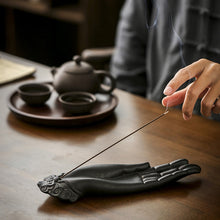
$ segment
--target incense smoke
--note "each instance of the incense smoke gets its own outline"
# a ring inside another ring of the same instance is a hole
[[[158,22],[159,18],[159,6],[157,0],[146,0],[146,27],[148,30],[152,30],[152,29],[157,27]],[[169,19],[170,27],[176,38],[179,45],[179,54],[182,66],[179,68],[182,68],[186,66],[186,64],[183,53],[183,48],[184,44],[183,41],[180,36],[175,29],[173,19],[172,10],[167,0],[166,2],[166,8],[168,13]],[[148,12],[147,7],[151,7],[154,8],[155,12],[154,17],[150,17],[152,16],[147,13]],[[184,87],[189,85],[192,81],[191,79],[184,84]],[[166,107],[168,108],[169,103],[168,102]]]

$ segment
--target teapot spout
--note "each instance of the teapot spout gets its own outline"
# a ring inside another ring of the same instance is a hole
[[[56,67],[52,67],[51,72],[54,77],[56,73],[57,72],[57,68]]]

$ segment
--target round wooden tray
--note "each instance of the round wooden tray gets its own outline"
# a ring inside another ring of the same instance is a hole
[[[50,98],[46,104],[42,106],[35,107],[27,105],[19,96],[16,91],[10,95],[8,102],[8,106],[12,113],[18,118],[24,121],[31,123],[52,126],[77,126],[92,123],[103,119],[111,114],[114,110],[118,104],[118,98],[113,94],[109,95],[101,94],[96,95],[97,100],[95,104],[90,113],[82,115],[67,115],[62,108],[61,104],[57,101],[58,95],[54,90]]]

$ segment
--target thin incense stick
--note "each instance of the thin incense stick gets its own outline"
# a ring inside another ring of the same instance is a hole
[[[88,159],[77,166],[68,172],[62,175],[60,178],[62,178],[67,175],[73,171],[77,169],[86,163],[93,159],[101,154],[114,146],[125,139],[132,135],[138,131],[142,129],[152,123],[159,119],[165,115],[169,112],[167,107],[164,113],[163,113],[149,122],[148,122],[139,128],[135,130],[129,134],[117,141],[111,145],[107,147],[93,156]]]

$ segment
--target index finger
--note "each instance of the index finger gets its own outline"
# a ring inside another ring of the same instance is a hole
[[[188,80],[200,75],[203,71],[208,61],[209,60],[203,59],[201,59],[179,70],[167,85],[163,93],[168,96],[173,94],[180,86]]]

